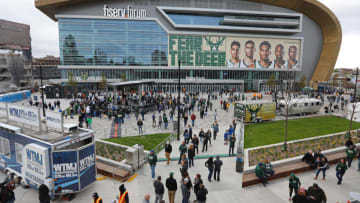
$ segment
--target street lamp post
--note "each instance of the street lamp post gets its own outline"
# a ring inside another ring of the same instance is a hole
[[[41,90],[42,104],[43,114],[44,118],[46,116],[45,114],[45,110],[44,95],[43,81],[42,72],[42,66],[40,63],[40,78],[41,86]]]
[[[178,60],[178,106],[177,104],[178,108],[178,120],[177,135],[177,140],[180,140],[180,96],[181,88],[180,80],[181,76],[180,75],[181,71],[180,73],[181,62],[182,61]]]

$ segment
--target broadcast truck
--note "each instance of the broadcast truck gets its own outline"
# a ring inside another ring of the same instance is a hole
[[[63,118],[61,113],[52,111],[46,111],[45,120],[41,120],[40,109],[29,106],[23,106],[15,104],[5,103],[0,103],[0,169],[9,175],[14,175],[19,182],[23,185],[38,189],[41,184],[45,184],[49,188],[52,199],[62,196],[79,192],[85,189],[96,181],[95,148],[93,131],[86,129],[78,128],[76,124],[63,124]]]
[[[243,118],[243,122],[253,122],[257,123],[262,121],[275,119],[276,113],[276,107],[275,103],[271,101],[261,100],[251,100],[247,101],[235,102],[234,113],[234,117],[238,118],[239,119]]]

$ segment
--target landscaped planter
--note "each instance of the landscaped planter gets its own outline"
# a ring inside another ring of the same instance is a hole
[[[316,137],[293,141],[288,142],[287,146],[288,152],[282,152],[283,143],[280,143],[261,147],[257,147],[248,149],[248,162],[249,166],[253,166],[262,161],[266,159],[272,162],[281,160],[291,158],[305,154],[310,149],[314,151],[318,149],[325,150],[337,148],[345,145],[347,139],[346,132],[340,132],[342,133],[337,133],[319,137]],[[360,143],[360,138],[356,130],[351,132],[354,144]]]

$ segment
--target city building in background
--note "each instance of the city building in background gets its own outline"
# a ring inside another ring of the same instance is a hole
[[[51,80],[61,79],[61,74],[59,68],[58,70],[58,66],[60,63],[60,59],[59,57],[49,56],[45,56],[47,57],[39,58],[33,58],[32,65],[32,76],[34,80],[38,84],[40,84],[41,74],[42,71],[42,78],[44,83],[44,84],[48,84],[52,83]],[[40,68],[43,70],[41,71],[40,72]]]
[[[63,85],[68,83],[70,76],[83,89],[93,90],[98,88],[104,76],[108,82],[117,82],[127,80],[153,80],[155,84],[145,91],[154,90],[165,92],[177,92],[177,78],[180,74],[182,88],[190,92],[228,90],[245,91],[269,91],[270,89],[283,90],[289,85],[293,86],[304,77],[315,89],[317,83],[328,80],[334,68],[340,47],[342,35],[339,21],[330,10],[318,1],[284,0],[273,1],[267,0],[187,0],[183,1],[157,0],[114,0],[110,2],[87,0],[39,0],[34,3],[38,9],[59,23],[59,41],[61,78],[58,82]],[[276,81],[275,88],[270,87],[267,81],[275,77]],[[181,72],[177,70],[181,65]]]
[[[31,60],[31,48],[30,27],[31,26],[27,25],[0,19],[0,86],[1,92],[6,92],[12,90],[16,90],[20,88],[28,85],[31,80],[31,71],[27,65]]]

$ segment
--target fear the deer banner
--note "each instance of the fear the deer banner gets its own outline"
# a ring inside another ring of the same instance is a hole
[[[169,35],[169,47],[168,64],[173,67],[177,66],[179,60],[181,61],[183,66],[206,67],[222,67],[250,69],[254,68],[266,70],[271,69],[290,69],[300,71],[301,69],[301,39],[272,38],[250,37],[211,36],[187,35]]]
[[[225,48],[225,37],[209,36],[202,36],[180,35],[169,35],[169,62],[170,66],[177,66],[178,60],[182,61],[182,65],[187,66],[225,66],[225,59],[226,55]]]

